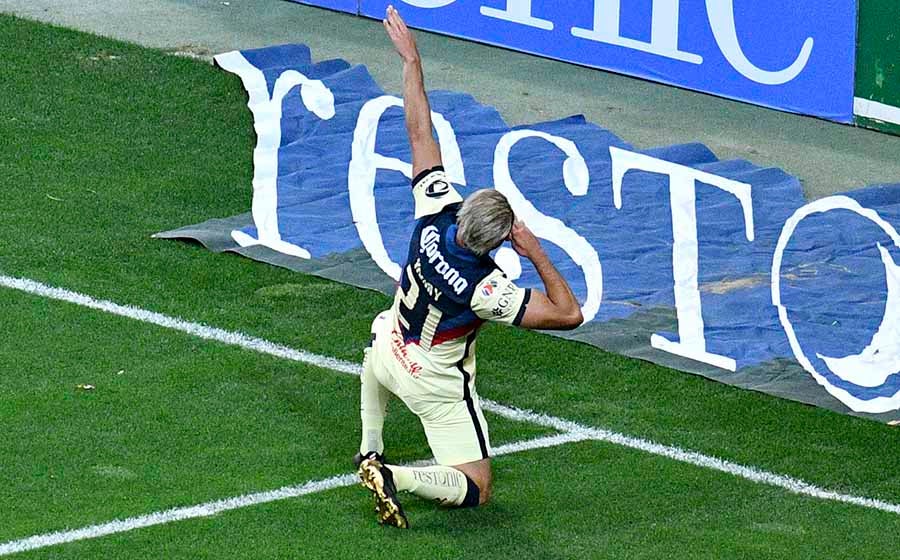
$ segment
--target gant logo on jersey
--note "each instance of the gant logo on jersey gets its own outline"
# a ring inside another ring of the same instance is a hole
[[[511,284],[507,284],[504,289],[496,305],[492,310],[492,314],[497,317],[502,316],[507,310],[511,302],[511,299],[515,293],[515,287]],[[492,281],[496,285],[496,284]]]
[[[420,253],[426,254],[428,262],[434,266],[436,272],[442,276],[457,295],[461,295],[464,290],[468,287],[468,281],[460,276],[459,272],[448,264],[439,250],[438,246],[440,235],[436,226],[431,225],[423,229],[420,239]]]

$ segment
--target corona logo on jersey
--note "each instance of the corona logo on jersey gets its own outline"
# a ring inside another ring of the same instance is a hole
[[[830,395],[856,412],[884,413],[900,409],[900,237],[900,185],[875,186],[807,203],[799,180],[780,170],[743,161],[722,161],[699,143],[638,151],[614,134],[579,117],[510,128],[496,111],[459,92],[434,92],[430,99],[447,177],[463,196],[491,184],[507,197],[516,215],[533,230],[581,302],[586,325],[565,336],[718,379],[845,411]],[[306,47],[291,45],[217,56],[218,65],[240,76],[249,95],[258,137],[254,160],[252,215],[249,221],[214,222],[241,252],[257,246],[256,257],[328,276],[391,291],[403,272],[422,279],[425,263],[437,273],[419,285],[436,299],[451,292],[463,295],[470,283],[445,258],[446,247],[435,227],[422,227],[413,262],[405,262],[416,221],[410,182],[412,172],[401,98],[384,94],[364,68],[334,60],[313,65]],[[523,288],[541,288],[540,275],[507,244],[492,256],[510,279]],[[164,236],[197,238],[204,228],[193,226]],[[500,284],[479,283],[477,294],[495,296]],[[771,363],[791,373],[768,378]],[[502,315],[504,297],[490,310]]]
[[[429,263],[433,265],[436,272],[440,274],[457,295],[461,295],[465,291],[468,286],[468,282],[465,278],[461,277],[459,272],[448,264],[441,253],[438,247],[440,236],[435,226],[429,226],[423,229],[420,240],[420,253],[425,254]]]

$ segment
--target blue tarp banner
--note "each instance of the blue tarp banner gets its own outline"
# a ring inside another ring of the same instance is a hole
[[[797,179],[780,170],[741,160],[722,161],[700,143],[637,151],[620,137],[579,117],[510,128],[497,112],[464,93],[436,91],[429,95],[446,168],[463,195],[488,186],[504,192],[516,212],[539,237],[582,303],[586,324],[565,336],[730,383],[836,409],[897,419],[900,408],[900,266],[900,185],[874,186],[808,203]],[[290,45],[218,55],[216,63],[242,78],[259,141],[255,150],[252,213],[184,228],[159,236],[196,238],[216,250],[232,250],[262,260],[359,285],[391,291],[401,269],[413,227],[413,202],[409,188],[410,154],[400,97],[386,95],[364,67],[337,60],[314,63],[306,46]],[[529,263],[504,246],[494,258],[521,286],[541,288],[540,279]]]

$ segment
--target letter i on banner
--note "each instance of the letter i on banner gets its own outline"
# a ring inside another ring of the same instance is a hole
[[[571,28],[571,35],[580,38],[624,47],[694,64],[701,64],[704,59],[699,55],[679,50],[678,44],[680,0],[652,0],[651,39],[650,43],[620,36],[621,0],[594,0],[594,16],[592,29]]]
[[[637,170],[668,175],[673,231],[673,255],[674,293],[677,313],[679,342],[674,342],[656,334],[651,336],[651,347],[731,371],[736,371],[736,361],[731,358],[707,352],[698,280],[699,252],[697,232],[698,228],[696,212],[696,182],[700,181],[726,191],[737,197],[743,209],[746,239],[754,241],[754,226],[752,208],[751,185],[738,182],[688,167],[610,146],[613,194],[616,208],[622,209],[622,187],[624,176],[628,171]]]

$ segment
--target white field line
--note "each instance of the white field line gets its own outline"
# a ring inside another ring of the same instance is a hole
[[[276,490],[257,493],[219,500],[193,506],[175,508],[142,516],[123,519],[76,529],[49,533],[0,544],[0,556],[8,555],[82,540],[91,539],[153,526],[191,519],[209,517],[228,511],[266,503],[288,499],[353,485],[359,481],[355,473],[351,473],[303,483],[299,485],[282,487]],[[588,439],[586,435],[565,433],[502,445],[493,449],[494,455],[505,455],[535,449],[545,448]],[[424,461],[416,464],[430,464],[434,461]]]
[[[575,441],[594,440],[607,442],[666,457],[678,461],[726,473],[755,482],[782,488],[790,492],[815,498],[842,502],[900,515],[900,505],[864,497],[845,494],[821,488],[801,480],[674,447],[668,446],[610,431],[591,427],[556,417],[515,408],[491,401],[482,399],[484,409],[507,418],[551,428],[564,432],[558,436],[559,444]],[[0,285],[35,295],[76,304],[191,334],[202,338],[240,347],[254,351],[345,373],[359,375],[361,368],[358,364],[287,347],[241,333],[216,328],[129,306],[125,306],[29,280],[0,275]],[[503,447],[494,450],[499,452]]]

